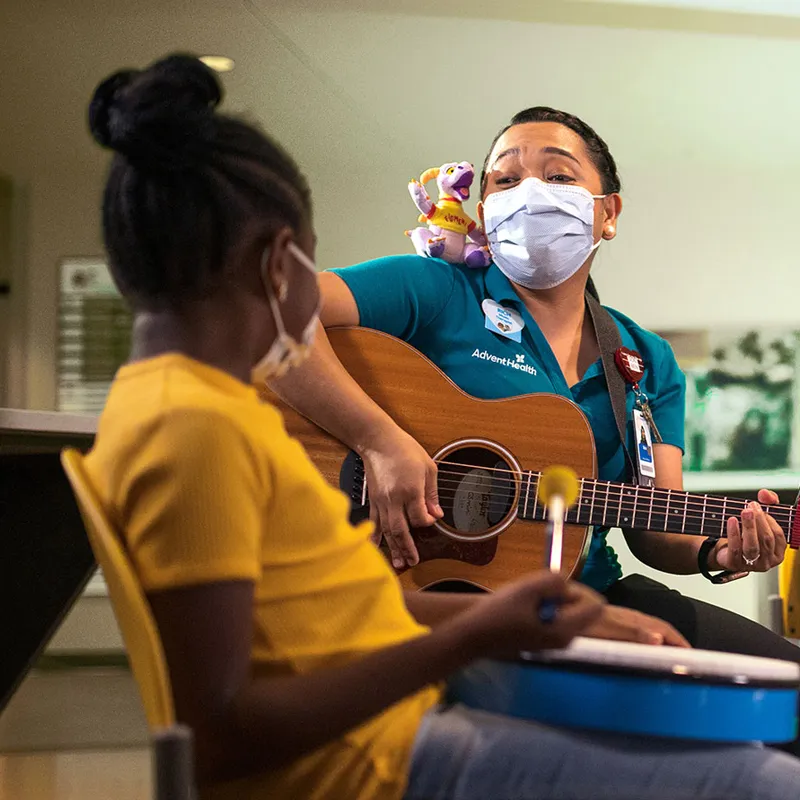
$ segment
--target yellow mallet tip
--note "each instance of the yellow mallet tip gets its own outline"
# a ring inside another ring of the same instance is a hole
[[[567,466],[551,466],[543,471],[539,483],[539,498],[542,503],[547,504],[553,496],[562,496],[566,507],[570,507],[577,500],[579,493],[579,479],[575,472]]]

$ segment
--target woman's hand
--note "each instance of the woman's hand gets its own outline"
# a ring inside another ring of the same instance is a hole
[[[604,609],[605,599],[584,585],[566,580],[555,572],[539,571],[503,587],[499,591],[482,597],[456,619],[456,623],[465,625],[464,632],[465,641],[473,657],[513,657],[524,651],[565,647],[577,635],[582,633],[599,618]],[[556,602],[557,610],[552,622],[542,622],[539,616],[539,608],[543,600]]]
[[[775,519],[765,512],[760,504],[775,505],[780,501],[774,492],[764,489],[758,493],[758,502],[749,503],[742,512],[741,522],[734,516],[727,521],[727,539],[720,539],[714,550],[709,554],[709,565],[711,569],[728,570],[739,573],[756,572],[765,572],[779,565],[784,559],[787,543],[786,537]]]
[[[618,606],[609,605],[604,607],[603,612],[597,620],[584,631],[583,635],[594,638],[633,642],[655,645],[667,645],[687,648],[691,645],[680,633],[665,621],[638,611]]]
[[[362,453],[365,469],[371,517],[376,526],[373,540],[378,545],[383,537],[389,548],[392,564],[397,569],[418,564],[418,553],[409,529],[428,527],[444,515],[438,502],[437,466],[424,449],[410,436],[397,427],[394,432],[381,437],[379,447],[365,449]]]

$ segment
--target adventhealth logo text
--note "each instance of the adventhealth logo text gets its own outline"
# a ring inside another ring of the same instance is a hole
[[[516,354],[515,359],[510,359],[489,354],[487,350],[480,350],[477,348],[472,352],[472,357],[500,364],[507,367],[525,372],[532,375],[537,375],[537,371],[534,367],[529,365],[524,362],[525,357],[524,354]]]

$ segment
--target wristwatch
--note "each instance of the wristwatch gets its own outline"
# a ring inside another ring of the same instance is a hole
[[[719,541],[719,537],[712,537],[707,538],[701,545],[698,551],[698,565],[700,573],[713,584],[724,584],[743,577],[750,573],[725,570],[713,575],[709,572],[708,557]]]

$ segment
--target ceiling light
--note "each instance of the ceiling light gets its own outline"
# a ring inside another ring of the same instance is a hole
[[[206,55],[199,58],[199,60],[213,70],[219,73],[223,73],[228,72],[234,69],[235,63],[233,59],[223,56]]]

